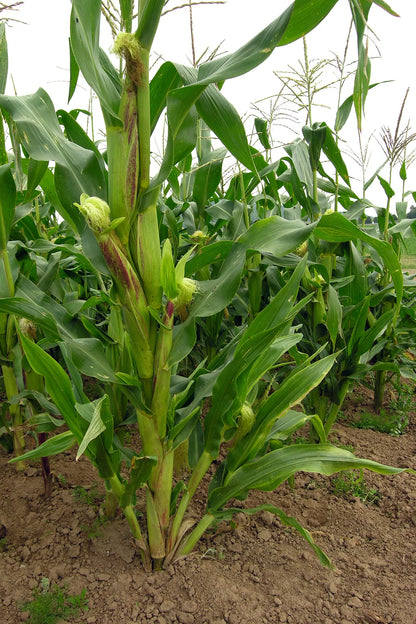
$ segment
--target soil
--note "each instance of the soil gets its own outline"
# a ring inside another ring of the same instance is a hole
[[[145,575],[124,518],[103,522],[98,507],[102,497],[97,475],[84,457],[76,463],[72,451],[51,459],[53,471],[60,476],[61,487],[55,486],[49,500],[44,499],[40,464],[32,462],[19,474],[3,451],[0,455],[0,526],[6,534],[0,554],[0,624],[18,624],[29,615],[18,607],[29,599],[44,577],[75,594],[86,588],[90,608],[75,621],[91,624],[277,624],[416,624],[416,475],[405,473],[391,477],[365,471],[366,487],[379,491],[379,504],[367,504],[355,496],[339,497],[333,493],[334,478],[300,473],[291,488],[288,483],[271,493],[253,493],[245,504],[252,507],[266,501],[278,506],[301,522],[332,561],[333,569],[323,567],[312,550],[293,529],[284,528],[269,511],[249,517],[239,513],[232,525],[222,525],[204,539],[193,554],[174,563],[168,570]],[[416,469],[416,415],[411,411],[409,425],[404,434],[398,437],[347,426],[358,410],[368,409],[366,396],[353,392],[344,411],[348,418],[335,424],[332,439],[340,444],[351,445],[357,455],[392,465]]]

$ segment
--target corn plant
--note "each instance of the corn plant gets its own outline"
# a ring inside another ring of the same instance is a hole
[[[401,470],[354,457],[347,451],[326,444],[321,419],[291,411],[328,373],[338,353],[317,360],[313,354],[285,379],[273,393],[259,393],[259,381],[302,339],[291,322],[310,298],[296,299],[307,258],[298,264],[289,280],[224,348],[185,377],[179,374],[181,362],[191,353],[196,342],[197,322],[222,312],[236,295],[247,259],[254,255],[281,257],[294,250],[310,237],[318,223],[306,224],[272,215],[251,224],[234,240],[213,243],[196,249],[192,246],[175,259],[169,237],[163,241],[159,203],[161,185],[172,176],[173,167],[191,153],[196,144],[198,118],[202,120],[258,182],[258,167],[240,118],[216,85],[258,66],[277,46],[286,45],[317,25],[335,4],[336,0],[317,0],[313,3],[296,0],[285,12],[237,52],[203,63],[197,68],[165,62],[150,81],[149,56],[164,0],[139,1],[136,23],[132,2],[121,0],[120,8],[124,29],[116,38],[115,50],[123,60],[123,70],[116,69],[99,46],[100,0],[73,0],[70,37],[72,94],[80,70],[99,98],[106,126],[106,158],[68,115],[57,116],[45,90],[23,97],[1,96],[0,104],[16,124],[23,147],[34,161],[54,161],[55,207],[79,235],[85,255],[104,280],[111,279],[110,304],[122,320],[127,356],[122,370],[113,370],[99,345],[89,336],[78,350],[58,318],[38,299],[33,307],[13,296],[2,299],[1,306],[34,320],[46,338],[52,332],[63,356],[56,359],[45,349],[22,333],[18,334],[30,367],[45,380],[46,389],[69,428],[52,438],[23,457],[51,455],[78,444],[77,458],[84,453],[91,461],[127,519],[146,570],[159,569],[192,550],[209,527],[237,512],[228,502],[246,497],[250,489],[272,490],[300,469],[328,473],[363,466],[389,475]],[[90,401],[85,394],[77,362],[97,376],[96,368],[122,388],[135,412],[141,443],[134,451],[123,446],[117,434],[108,393]],[[159,171],[150,177],[150,136],[165,107],[168,126],[167,145]],[[312,418],[322,444],[277,447],[270,442],[283,439]],[[264,506],[247,512],[268,508],[285,523],[298,529],[311,544],[325,564],[329,562],[303,527],[276,507]],[[206,510],[196,522],[190,511],[195,493],[209,480]],[[321,236],[352,237],[348,226],[328,219],[320,225]],[[187,445],[187,479],[179,480],[174,473],[175,454]],[[350,4],[361,27],[369,7],[355,0]],[[142,522],[135,511],[138,503],[144,512]],[[204,196],[197,193],[196,201],[203,209]],[[122,461],[128,466],[127,476],[121,476]],[[14,179],[6,165],[9,187]],[[209,166],[200,173],[209,178]],[[363,76],[356,93],[362,92]]]

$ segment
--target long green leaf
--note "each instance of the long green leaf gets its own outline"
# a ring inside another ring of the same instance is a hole
[[[12,173],[11,174],[10,165],[7,164],[0,166],[0,253],[6,250],[10,232],[14,218],[16,202],[16,189]]]
[[[108,400],[107,394],[96,401],[89,403],[75,406],[82,417],[86,408],[89,410],[91,419],[86,432],[79,446],[76,458],[78,460],[80,456],[84,453],[88,445],[107,429],[101,415],[101,409],[104,402]]]
[[[388,242],[380,240],[367,234],[339,213],[335,213],[327,215],[323,215],[317,225],[315,233],[318,237],[331,242],[345,242],[351,240],[361,240],[374,248],[384,261],[386,269],[390,272],[396,292],[396,309],[398,314],[403,295],[403,276],[400,262],[393,248]]]
[[[106,383],[117,383],[118,380],[106,357],[105,351],[102,343],[97,338],[84,338],[72,339],[66,338],[65,343],[70,350],[71,358],[76,366],[84,375],[101,380]]]
[[[70,449],[76,443],[76,439],[71,431],[66,431],[49,438],[43,443],[34,449],[16,457],[10,460],[9,463],[13,463],[19,461],[25,461],[31,459],[37,459],[43,457],[48,457],[56,455]]]
[[[6,33],[6,26],[4,21],[1,21],[0,24],[0,94],[3,94],[5,91],[7,81],[8,71],[8,55]]]
[[[290,477],[300,471],[330,475],[343,470],[358,469],[365,468],[381,474],[398,474],[406,470],[385,465],[369,460],[358,458],[348,451],[331,445],[315,445],[303,444],[280,448],[241,466],[236,472],[232,473],[224,486],[214,489],[209,493],[208,506],[208,511],[214,513],[223,508],[230,499],[235,498],[243,500],[247,497],[249,491],[253,489],[267,491],[273,490]]]
[[[239,467],[256,456],[263,447],[276,420],[282,416],[291,408],[300,403],[311,390],[319,384],[334,364],[337,353],[317,361],[298,372],[291,374],[262,405],[256,417],[255,424],[249,433],[238,442],[230,452],[225,462],[227,472],[232,473]]]
[[[171,359],[172,363],[182,360],[191,350],[196,340],[195,319],[199,317],[205,317],[210,316],[224,309],[230,302],[237,291],[241,278],[241,272],[246,259],[247,252],[251,250],[261,253],[268,253],[278,256],[283,256],[297,248],[303,241],[307,239],[314,228],[315,224],[307,225],[299,221],[288,221],[279,217],[275,216],[257,222],[251,226],[247,232],[236,241],[223,265],[218,278],[204,282],[200,282],[198,295],[186,321],[174,329],[174,338]]]
[[[63,217],[69,218],[81,235],[84,251],[96,267],[104,273],[108,273],[108,269],[104,261],[92,231],[87,226],[84,218],[74,205],[83,193],[105,199],[107,194],[106,181],[101,164],[95,152],[68,141],[62,132],[51,99],[43,89],[39,89],[35,94],[20,97],[8,96],[0,96],[0,104],[10,113],[18,128],[23,146],[35,161],[55,161],[55,184],[59,199],[57,209],[64,208]]]
[[[342,307],[340,302],[336,291],[330,284],[328,288],[327,317],[327,325],[333,347],[334,349],[338,334],[342,334]]]
[[[99,42],[101,11],[101,0],[72,0],[70,39],[72,53],[87,82],[93,89],[99,98],[107,124],[114,125],[121,125],[121,121],[118,117],[120,102],[121,84],[116,85],[117,74],[114,69],[111,77],[109,73],[110,63],[99,46]]]
[[[219,57],[200,66],[198,74],[198,81],[220,82],[241,75],[255,68],[267,59],[276,47],[286,45],[303,36],[316,27],[332,9],[339,0],[295,0],[283,13],[246,44],[233,53]]]
[[[139,12],[139,24],[136,32],[136,36],[141,45],[148,50],[150,50],[154,37],[156,33],[162,11],[165,4],[165,0],[147,0],[144,2],[140,2],[139,5],[141,9]]]
[[[56,322],[52,314],[43,308],[32,302],[19,297],[9,298],[10,297],[0,298],[0,312],[8,314],[14,314],[31,320],[36,323],[44,332],[48,339],[54,341],[59,340],[60,336]]]
[[[245,509],[237,508],[227,508],[222,511],[212,512],[218,520],[231,520],[234,515],[240,513],[244,513],[248,515],[252,515],[263,511],[267,511],[279,517],[279,518],[283,525],[295,529],[307,542],[313,549],[318,557],[321,564],[327,567],[332,567],[331,561],[327,556],[315,543],[311,534],[305,529],[304,529],[296,519],[288,515],[279,508],[269,504],[264,504],[254,508]]]
[[[211,151],[208,158],[199,165],[195,173],[193,189],[193,198],[197,205],[200,212],[207,206],[210,198],[217,188],[220,182],[222,173],[222,165],[226,154],[226,150],[220,147],[219,149]]]
[[[21,334],[20,337],[25,354],[32,369],[37,373],[45,378],[45,386],[47,391],[58,408],[60,412],[77,441],[80,445],[87,427],[87,425],[76,412],[75,405],[75,398],[69,378],[61,366],[48,354],[39,346]]]

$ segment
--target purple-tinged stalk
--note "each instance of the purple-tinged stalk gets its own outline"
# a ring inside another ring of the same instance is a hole
[[[44,395],[45,389],[45,384],[43,376],[39,374],[31,368],[24,370],[25,386],[26,390],[32,390]],[[50,497],[52,493],[53,481],[53,474],[51,471],[49,457],[41,457],[42,474],[44,485],[44,495],[46,499]],[[31,320],[24,318],[20,318],[18,324],[20,333],[33,342],[37,342],[37,329],[35,325]],[[45,442],[48,437],[47,431],[38,433],[38,444],[40,445]],[[29,402],[28,409],[32,415],[36,413],[36,408]]]

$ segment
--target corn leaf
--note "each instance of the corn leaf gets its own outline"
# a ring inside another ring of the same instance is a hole
[[[293,4],[249,42],[233,53],[202,64],[197,71],[180,65],[164,64],[151,84],[151,115],[153,128],[160,115],[166,101],[168,109],[168,121],[171,136],[168,140],[167,149],[161,171],[153,183],[158,186],[169,174],[173,161],[174,141],[180,126],[169,111],[169,105],[172,109],[172,98],[180,100],[181,116],[188,111],[191,105],[195,104],[200,116],[232,154],[251,171],[257,171],[248,143],[244,126],[236,110],[215,85],[223,82],[227,79],[242,75],[261,64],[273,51],[277,45],[284,45],[304,35],[316,26],[329,12],[338,0],[297,0]],[[169,92],[169,85],[177,86],[179,82],[186,86]],[[195,91],[189,92],[189,87],[194,87]],[[311,1],[314,7],[311,11]],[[187,104],[182,104],[185,99]]]
[[[394,314],[394,310],[388,310],[377,319],[373,326],[363,333],[360,337],[357,347],[357,354],[361,356],[374,347],[376,342],[387,329],[393,320]]]
[[[335,213],[327,215],[323,215],[319,221],[315,233],[318,237],[331,242],[345,242],[351,240],[361,240],[374,248],[383,260],[386,268],[390,272],[395,288],[397,301],[396,304],[396,312],[398,315],[403,294],[403,277],[400,262],[394,250],[390,244],[369,235],[361,230],[355,225],[339,213]]]
[[[315,123],[312,127],[306,126],[302,127],[302,132],[308,145],[309,150],[309,159],[312,170],[317,171],[319,165],[321,152],[327,132],[326,124]]]
[[[20,337],[25,354],[32,369],[37,373],[45,378],[45,387],[79,444],[84,436],[87,426],[75,409],[75,400],[70,381],[68,376],[58,362],[57,362],[39,346],[21,334]]]
[[[377,179],[378,179],[387,197],[390,199],[395,195],[395,191],[392,188],[388,181],[383,178],[379,175],[377,175]]]
[[[296,519],[288,515],[282,510],[270,504],[264,504],[254,508],[243,509],[239,508],[227,508],[221,511],[211,512],[217,520],[231,520],[234,515],[240,513],[244,513],[248,515],[252,515],[263,511],[267,511],[275,515],[279,518],[283,525],[295,529],[306,541],[314,550],[321,564],[327,567],[332,567],[331,561],[327,556],[315,543],[311,534],[305,529],[304,529]]]
[[[78,460],[80,456],[84,453],[88,445],[101,434],[106,431],[106,425],[103,420],[101,413],[104,402],[108,400],[108,396],[106,395],[90,403],[82,404],[76,404],[75,406],[79,414],[84,418],[90,420],[88,427],[82,440],[79,446],[76,458]]]
[[[345,264],[343,274],[344,277],[352,276],[355,278],[346,285],[339,288],[340,297],[347,297],[348,305],[355,305],[361,303],[367,295],[368,291],[368,281],[366,268],[362,256],[353,242],[350,242],[349,246],[345,251]]]
[[[99,42],[101,11],[101,0],[73,0],[72,5],[70,33],[70,44],[73,55],[86,80],[96,93],[100,101],[106,123],[111,125],[120,126],[122,121],[118,118],[121,86],[115,70],[111,71],[112,65],[99,46]]]
[[[215,85],[209,84],[200,96],[196,103],[198,113],[232,155],[251,171],[256,171],[255,163],[248,142],[244,125],[235,107],[226,99]]]
[[[81,338],[73,339],[66,337],[65,343],[69,349],[71,359],[80,372],[90,377],[98,379],[106,383],[117,383],[118,380],[106,357],[104,346],[97,338]]]
[[[285,415],[288,410],[296,405],[315,387],[319,384],[334,364],[337,354],[334,354],[311,364],[305,368],[288,376],[261,406],[256,416],[256,420],[253,427],[248,434],[241,439],[230,452],[225,461],[225,469],[224,474],[232,473],[240,466],[254,458],[263,448],[277,419]]]
[[[396,12],[383,0],[373,0],[374,3],[382,8],[387,12],[393,16],[398,17],[400,17],[400,15]]]
[[[6,250],[15,212],[16,198],[16,189],[12,173],[11,174],[10,165],[7,164],[0,166],[0,253]]]
[[[43,443],[34,449],[23,454],[15,457],[8,462],[13,463],[19,461],[25,461],[31,459],[37,459],[43,457],[47,457],[56,455],[70,449],[76,443],[76,439],[71,431],[66,431],[49,438]]]
[[[327,313],[327,317],[326,322],[330,336],[333,347],[334,349],[335,347],[336,340],[339,334],[342,335],[342,307],[338,297],[337,291],[332,287],[334,286],[329,285],[328,290]]]
[[[130,504],[135,504],[135,493],[140,488],[148,481],[151,471],[157,463],[157,457],[151,456],[133,456],[131,464],[131,469],[129,482],[126,484],[124,493],[120,499],[120,505],[122,508]]]
[[[339,133],[347,121],[351,112],[354,102],[353,94],[352,96],[347,97],[337,110],[335,125],[335,131]],[[393,81],[387,80],[388,81],[383,81],[369,85],[368,90],[370,90],[378,85],[387,83]]]
[[[281,356],[299,341],[299,335],[284,335],[277,339],[279,334],[286,334],[287,319],[294,304],[306,261],[306,258],[297,268],[286,285],[282,288],[268,305],[260,312],[239,341],[233,358],[220,373],[212,391],[212,406],[205,418],[205,450],[213,456],[217,455],[225,429],[235,426],[235,419],[249,392],[266,372],[276,363]]]
[[[338,173],[349,186],[350,183],[348,171],[340,150],[336,142],[332,132],[330,128],[325,123],[321,123],[321,127],[326,127],[326,131],[325,138],[323,144],[322,149],[324,153],[335,168]]]
[[[7,81],[8,71],[8,52],[7,45],[6,32],[5,21],[1,21],[0,24],[0,94],[3,94],[5,91]]]
[[[141,2],[139,6],[141,6],[139,17],[139,24],[136,32],[136,36],[141,45],[148,50],[150,50],[159,23],[162,10],[165,4],[165,0],[148,0],[145,2]],[[124,1],[124,5],[127,3]]]
[[[267,120],[261,118],[255,117],[254,123],[258,138],[262,146],[267,150],[271,149],[271,145],[268,134],[268,125]]]
[[[289,410],[286,414],[278,418],[275,422],[267,438],[267,442],[275,440],[285,441],[296,431],[310,421],[314,415],[302,413],[301,411]]]
[[[170,363],[175,363],[183,359],[191,350],[196,341],[195,319],[199,317],[205,317],[210,316],[224,309],[230,302],[237,291],[241,278],[241,272],[245,262],[247,251],[257,251],[261,253],[270,253],[276,256],[283,256],[298,247],[303,241],[307,239],[314,228],[315,224],[307,225],[299,221],[288,221],[277,216],[273,216],[255,223],[234,243],[223,265],[218,278],[204,282],[199,282],[199,293],[196,297],[195,302],[186,321],[174,329],[173,345]]]
[[[69,103],[75,91],[78,81],[80,71],[79,67],[72,50],[71,41],[69,38],[69,44],[70,66],[70,72],[69,87],[68,98],[67,102]]]
[[[51,99],[43,89],[39,89],[35,94],[20,97],[10,96],[0,96],[0,104],[10,113],[18,127],[23,145],[33,159],[41,161],[54,161],[65,170],[65,174],[69,177],[68,186],[73,185],[71,196],[79,198],[82,192],[106,199],[106,186],[104,177],[95,153],[67,140],[61,130]],[[72,219],[81,232],[86,226],[77,209],[73,208],[69,210]]]
[[[358,66],[355,74],[353,98],[357,121],[358,128],[361,132],[362,126],[362,120],[365,102],[369,90],[371,71],[371,64],[368,52],[368,41],[365,37],[368,16],[372,3],[367,0],[350,0],[350,5],[357,34],[358,56]]]
[[[364,333],[367,320],[368,314],[370,307],[370,294],[364,298],[364,300],[357,304],[355,313],[353,316],[354,323],[349,341],[348,340],[347,351],[348,355],[351,355],[356,349],[361,340]]]
[[[290,477],[300,471],[330,475],[343,470],[358,469],[365,468],[381,474],[398,474],[406,470],[385,465],[369,460],[358,458],[347,450],[324,444],[299,444],[278,449],[244,464],[229,476],[224,486],[213,489],[209,494],[207,510],[211,513],[215,513],[223,508],[230,499],[235,498],[242,500],[246,498],[250,490],[272,491]]]
[[[15,314],[34,321],[45,333],[45,335],[49,340],[54,341],[59,340],[60,336],[55,319],[48,311],[34,303],[20,297],[5,297],[0,299],[0,312],[8,314]]]
[[[276,47],[286,45],[303,36],[316,27],[332,9],[338,0],[295,0],[282,14],[259,33],[246,44],[233,53],[216,58],[201,65],[198,72],[198,81],[220,82],[243,74],[250,71],[267,59]]]
[[[207,159],[201,162],[196,170],[193,187],[193,199],[197,204],[199,210],[201,213],[208,204],[209,200],[217,188],[221,180],[223,163],[226,153],[226,149],[220,148],[209,152]]]
[[[27,174],[28,178],[27,181],[26,196],[29,197],[34,192],[44,176],[48,168],[48,161],[38,161],[30,158],[28,164]]]

